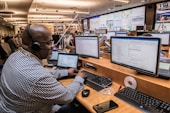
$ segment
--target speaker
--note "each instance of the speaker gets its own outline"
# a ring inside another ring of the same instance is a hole
[[[35,51],[40,51],[41,47],[40,48],[40,43],[36,41],[33,40],[32,35],[30,28],[30,23],[27,27],[27,32],[32,42],[31,48]]]

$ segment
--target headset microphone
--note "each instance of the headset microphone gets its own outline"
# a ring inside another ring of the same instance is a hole
[[[49,48],[44,48],[40,47],[40,49],[49,50],[54,50],[52,48],[48,49]]]

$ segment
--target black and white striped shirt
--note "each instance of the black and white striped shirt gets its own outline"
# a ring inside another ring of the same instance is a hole
[[[2,71],[1,80],[1,91],[2,91],[0,103],[0,112],[3,113],[50,113],[52,108],[54,104],[65,104],[69,103],[74,99],[77,94],[83,87],[83,85],[84,79],[78,76],[76,76],[72,83],[67,86],[64,86],[57,81],[56,78],[59,78],[64,76],[68,76],[68,71],[66,70],[54,70],[50,71],[43,67],[42,63],[37,57],[21,48],[20,49],[12,54],[6,61]],[[58,110],[60,108],[59,105],[56,109]]]

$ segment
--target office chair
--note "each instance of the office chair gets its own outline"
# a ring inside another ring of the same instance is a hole
[[[1,43],[2,50],[3,49],[6,53],[8,57],[12,52],[12,51],[8,43],[4,42],[5,43]]]

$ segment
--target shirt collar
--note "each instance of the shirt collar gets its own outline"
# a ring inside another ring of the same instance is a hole
[[[18,50],[23,54],[30,57],[34,58],[39,61],[41,65],[43,65],[42,61],[36,56],[30,52],[26,50],[21,47],[20,46]]]

